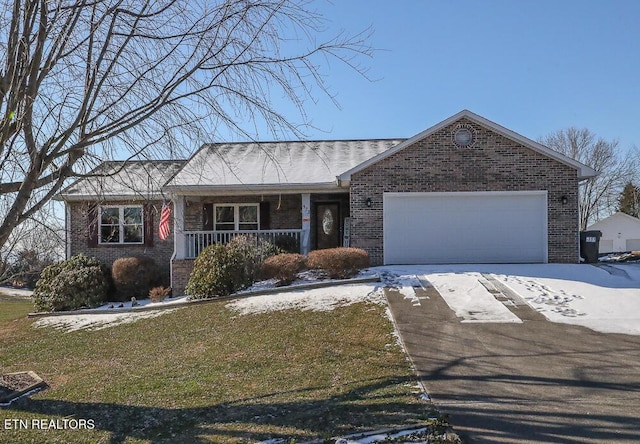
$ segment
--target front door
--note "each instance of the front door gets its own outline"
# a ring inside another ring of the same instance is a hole
[[[316,207],[316,248],[318,249],[335,248],[340,246],[340,224],[339,203],[318,203]]]

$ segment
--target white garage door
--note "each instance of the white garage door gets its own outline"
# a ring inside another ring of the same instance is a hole
[[[627,239],[626,242],[626,251],[640,251],[640,239]]]
[[[384,264],[476,263],[524,263],[547,262],[547,191],[520,192],[464,192],[442,193],[385,193],[383,198]]]

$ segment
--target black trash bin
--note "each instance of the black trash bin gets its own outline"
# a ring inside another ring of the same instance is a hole
[[[600,239],[602,235],[602,232],[597,230],[591,230],[587,231],[580,231],[580,256],[584,259],[586,263],[598,263],[599,243]]]

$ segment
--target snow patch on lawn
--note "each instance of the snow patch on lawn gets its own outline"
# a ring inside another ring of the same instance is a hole
[[[134,306],[132,301],[118,302],[109,302],[99,307],[95,308],[95,310],[107,310],[107,309],[116,311],[119,309],[129,309],[135,307],[142,307],[146,306],[151,307],[158,307],[158,308],[173,304],[179,303],[183,303],[187,301],[187,296],[181,296],[183,297],[167,298],[160,302],[152,302],[151,299],[144,299],[136,300],[136,305]]]
[[[330,287],[287,292],[265,295],[254,296],[235,300],[225,306],[243,315],[255,314],[292,309],[320,311],[330,311],[336,308],[350,305],[360,302],[382,304],[386,303],[382,289],[372,284],[350,284]]]
[[[281,288],[291,288],[308,284],[313,284],[321,282],[330,282],[335,279],[330,278],[328,274],[322,270],[317,270],[306,270],[297,274],[297,278],[290,284]],[[279,280],[275,278],[254,282],[250,287],[238,292],[237,294],[249,293],[266,290],[277,289]],[[378,275],[370,269],[364,269],[354,276],[353,277],[354,279],[374,277]]]
[[[44,317],[34,323],[34,327],[52,327],[69,332],[76,331],[84,329],[89,330],[100,330],[106,328],[135,322],[142,319],[154,318],[174,311],[177,309],[163,309],[165,310],[133,312],[116,312],[108,314],[86,314],[68,315]]]

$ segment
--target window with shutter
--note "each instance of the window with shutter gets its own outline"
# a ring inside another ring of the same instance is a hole
[[[107,244],[144,244],[145,232],[149,229],[144,225],[143,206],[100,206],[98,213],[98,243],[102,245]]]

